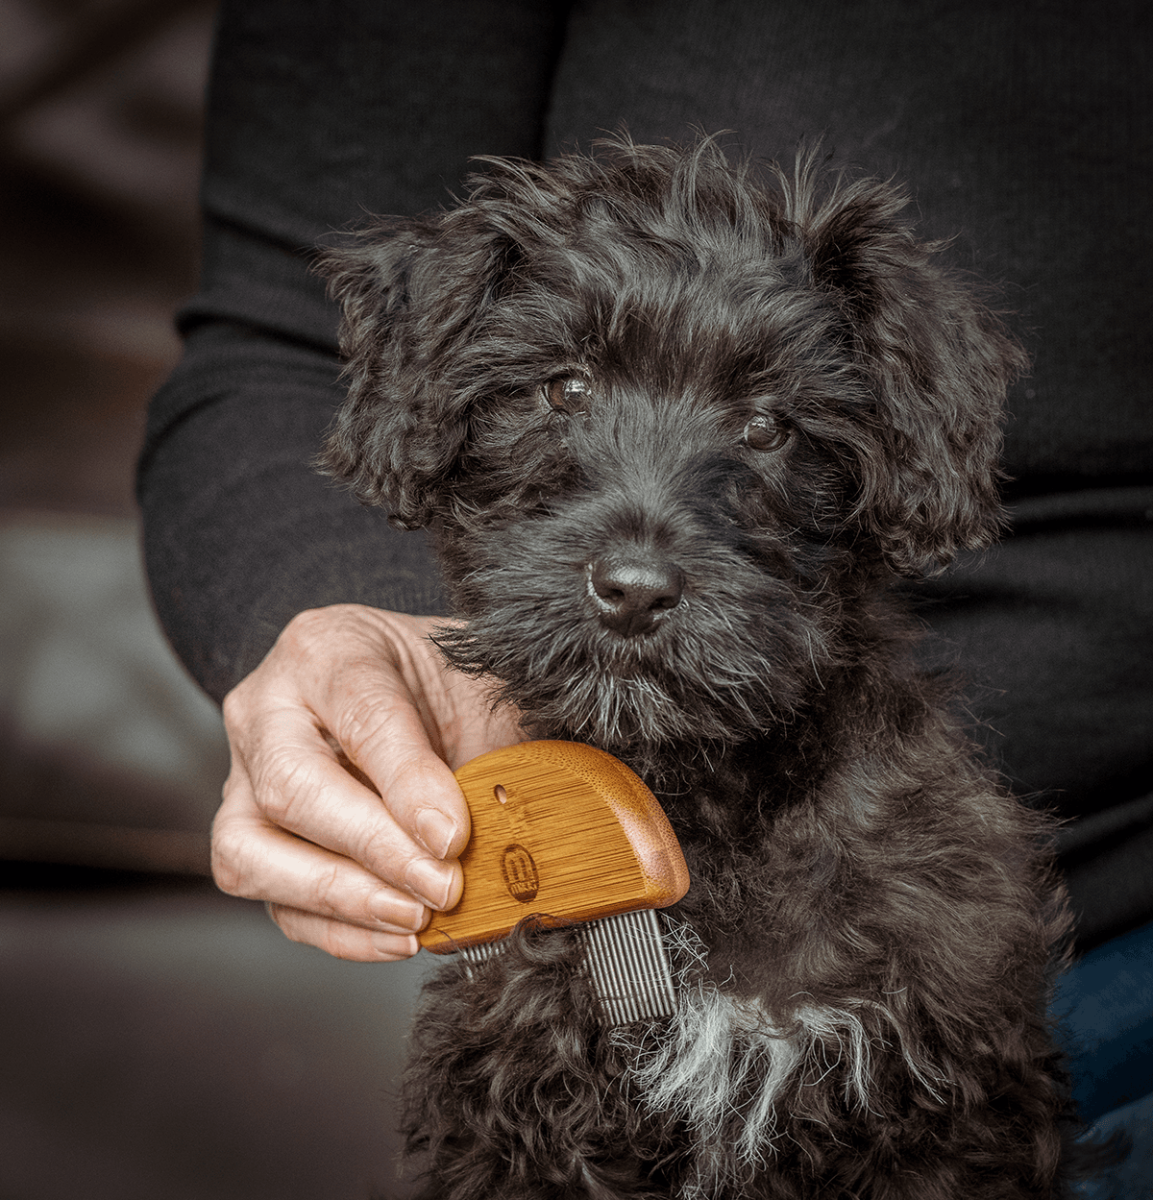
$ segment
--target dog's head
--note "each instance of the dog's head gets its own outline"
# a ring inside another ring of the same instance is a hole
[[[406,526],[433,529],[470,632],[454,646],[459,661],[505,678],[515,699],[555,716],[554,727],[597,737],[729,737],[794,709],[823,665],[836,659],[838,634],[851,619],[852,600],[890,571],[915,576],[991,539],[999,522],[996,468],[1004,388],[1023,365],[1019,351],[967,289],[940,266],[903,217],[904,196],[883,183],[825,180],[810,155],[766,189],[706,139],[687,152],[614,141],[546,166],[494,159],[462,205],[430,219],[385,222],[326,261],[343,313],[350,392],[323,453],[323,467]],[[582,671],[593,681],[579,705],[545,699],[532,678],[565,676],[558,688],[579,690]]]

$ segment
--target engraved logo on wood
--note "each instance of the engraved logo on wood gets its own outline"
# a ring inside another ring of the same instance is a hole
[[[527,903],[533,900],[538,894],[540,883],[536,865],[529,851],[521,844],[511,844],[504,850],[501,863],[503,877],[508,891],[518,902]]]

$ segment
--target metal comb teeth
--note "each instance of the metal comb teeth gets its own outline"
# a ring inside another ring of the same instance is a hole
[[[660,1019],[672,1015],[677,1004],[668,956],[663,943],[660,923],[655,910],[647,909],[602,918],[577,926],[583,941],[584,964],[604,1022],[612,1027],[640,1021]],[[505,942],[494,941],[463,948],[459,951],[469,964],[479,965],[502,951]]]

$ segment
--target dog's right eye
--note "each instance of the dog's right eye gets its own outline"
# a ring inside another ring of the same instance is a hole
[[[549,382],[542,390],[543,397],[552,410],[569,414],[578,414],[586,412],[590,390],[588,381],[578,376],[561,376]]]

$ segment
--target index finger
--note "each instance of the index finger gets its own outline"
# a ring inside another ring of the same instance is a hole
[[[328,729],[363,780],[381,796],[392,818],[432,855],[440,860],[458,857],[468,840],[471,825],[467,805],[451,769],[437,752],[414,700],[397,687],[394,681],[368,679],[349,689],[325,719]]]
[[[307,654],[330,657],[334,641],[340,641],[341,653],[327,662],[328,670],[317,673],[326,683],[319,693],[303,698],[365,782],[381,795],[390,814],[405,831],[437,859],[456,858],[468,841],[470,822],[464,798],[447,763],[443,727],[451,709],[444,684],[445,667],[427,636],[428,622],[404,615],[354,608],[347,611],[348,626],[334,631],[332,623],[343,615],[340,610],[326,610],[320,645],[305,644]],[[310,642],[306,622],[300,632]]]

